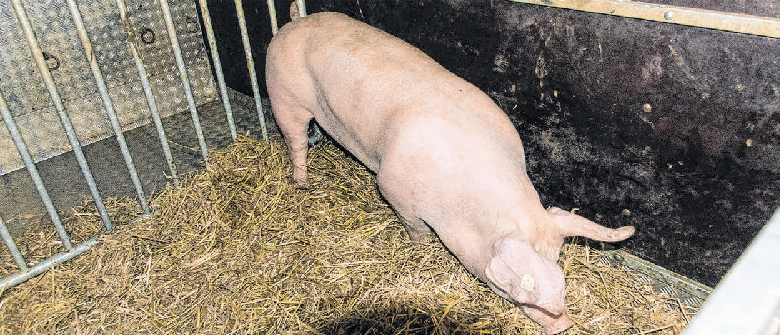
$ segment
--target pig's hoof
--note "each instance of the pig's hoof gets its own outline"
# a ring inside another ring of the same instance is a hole
[[[301,179],[293,177],[293,184],[295,187],[296,188],[300,189],[304,189],[308,188],[308,185],[307,178]]]
[[[417,233],[412,233],[407,231],[409,234],[410,239],[413,245],[419,245],[424,242],[426,242],[431,238],[432,234],[428,233],[429,232]]]
[[[426,236],[417,232],[415,232],[407,228],[407,232],[411,241],[413,245],[418,245],[424,241]]]

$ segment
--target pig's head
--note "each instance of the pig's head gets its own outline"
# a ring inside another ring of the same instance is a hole
[[[573,325],[573,321],[567,316],[564,304],[565,282],[563,273],[557,264],[564,236],[584,236],[596,240],[613,242],[625,239],[633,234],[634,228],[629,226],[616,229],[609,229],[577,215],[553,207],[539,217],[546,222],[537,222],[533,225],[534,231],[529,234],[510,235],[497,240],[493,246],[493,254],[485,269],[485,274],[489,286],[501,296],[521,306],[526,314],[542,326],[546,334],[558,334]]]
[[[556,262],[540,255],[529,242],[511,238],[507,238],[500,241],[494,245],[494,254],[485,270],[485,274],[492,289],[506,299],[521,306],[526,314],[542,326],[546,334],[556,334],[570,327],[573,323],[568,317],[565,310],[564,301],[565,287],[564,276]]]

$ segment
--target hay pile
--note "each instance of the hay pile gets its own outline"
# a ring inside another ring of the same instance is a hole
[[[301,190],[291,185],[290,166],[283,143],[276,137],[269,145],[242,138],[226,150],[212,153],[212,163],[206,170],[186,177],[180,188],[169,187],[155,197],[153,218],[128,225],[102,238],[92,251],[24,284],[0,293],[0,334],[66,333],[71,334],[129,333],[273,334],[540,334],[540,328],[516,308],[496,295],[464,270],[438,240],[413,247],[392,211],[377,193],[371,174],[331,144],[319,144],[310,152],[310,187]],[[566,244],[560,261],[567,278],[567,308],[576,325],[564,334],[678,334],[690,319],[676,301],[654,294],[650,288],[633,280],[631,275],[599,262],[603,254],[586,246]],[[136,204],[113,203],[112,215],[127,222],[139,212]],[[66,222],[70,225],[100,226],[96,215],[85,212]]]

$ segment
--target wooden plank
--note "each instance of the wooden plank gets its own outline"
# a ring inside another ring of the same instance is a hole
[[[524,3],[596,13],[691,26],[755,35],[780,38],[780,19],[699,9],[620,0],[509,0],[515,2]]]

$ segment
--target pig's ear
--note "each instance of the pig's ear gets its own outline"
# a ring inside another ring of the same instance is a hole
[[[613,242],[621,241],[631,236],[635,230],[633,226],[626,226],[616,229],[607,228],[578,215],[568,212],[556,207],[552,207],[546,211],[551,215],[562,236],[581,236],[600,241]]]
[[[501,249],[497,251],[489,263],[485,270],[486,278],[495,286],[506,294],[510,300],[520,304],[533,304],[539,299],[534,295],[535,279],[531,273],[523,269],[525,266],[518,268],[514,268],[508,264],[506,259],[507,255],[502,255]],[[521,247],[514,251],[514,257],[525,258],[532,256]],[[526,283],[523,285],[523,276],[526,276]]]
[[[557,316],[563,312],[563,302],[564,280],[563,275],[555,263],[542,258],[528,242],[515,239],[506,239],[498,242],[494,247],[494,255],[485,269],[486,278],[496,287],[508,295],[510,300],[520,304],[532,305],[540,307]]]

